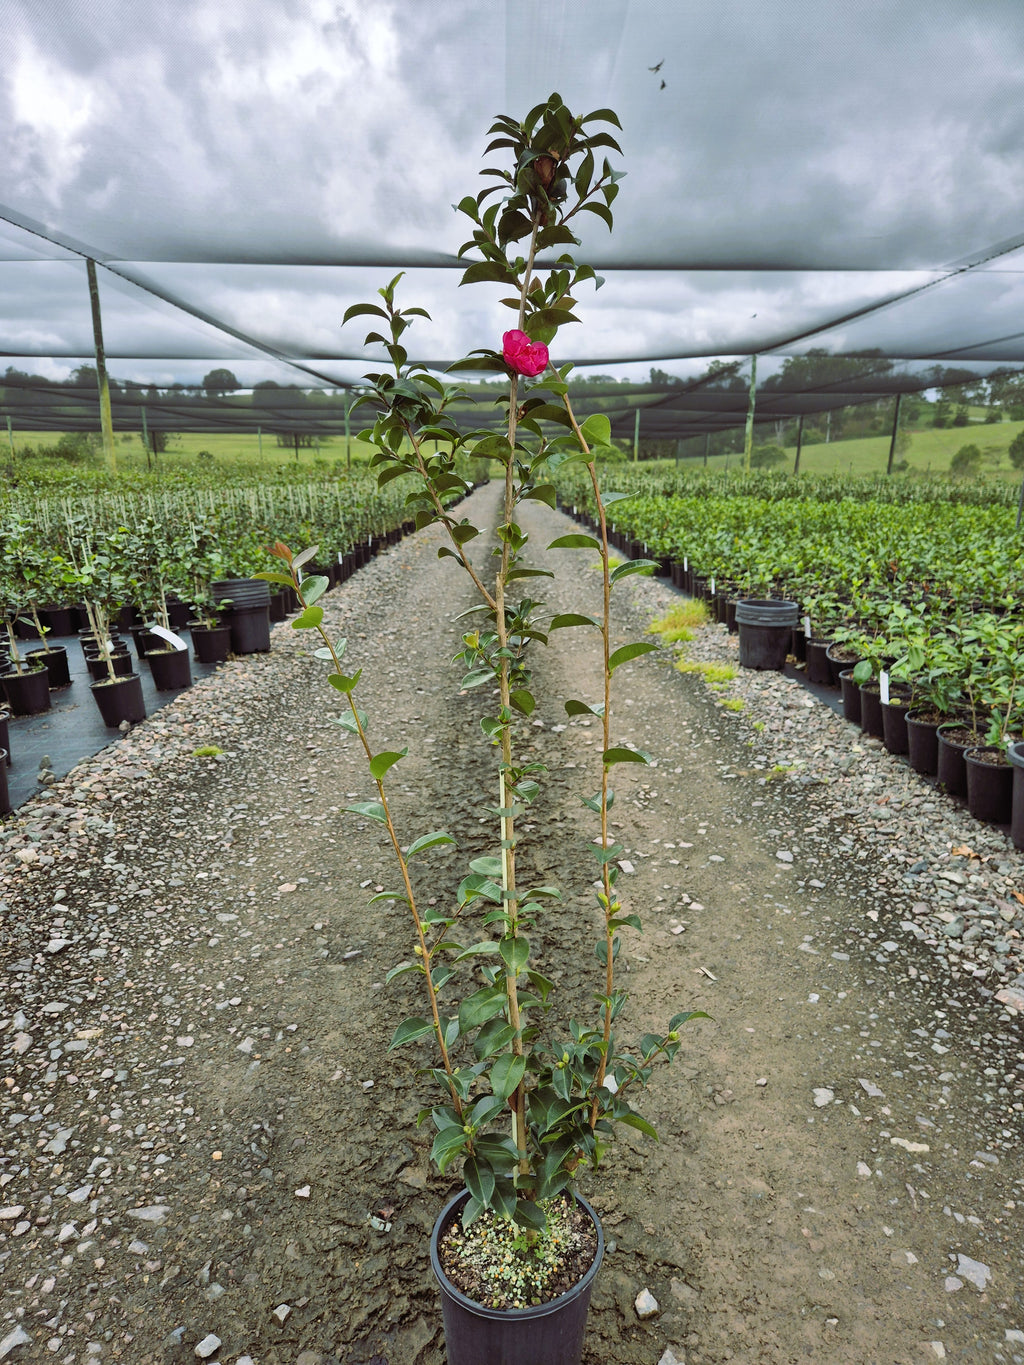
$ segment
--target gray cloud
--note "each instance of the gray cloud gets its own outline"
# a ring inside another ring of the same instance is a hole
[[[420,265],[408,283],[437,321],[410,336],[433,359],[491,343],[510,320],[489,289],[455,290],[457,274],[427,267],[450,260],[464,234],[449,205],[479,188],[480,153],[494,112],[521,113],[556,87],[575,109],[611,106],[622,115],[625,169],[614,238],[595,218],[585,223],[582,255],[610,269],[606,289],[580,302],[585,325],[562,333],[558,346],[588,359],[732,354],[770,348],[813,327],[827,329],[815,344],[925,356],[984,341],[992,358],[1024,360],[1016,275],[967,276],[838,328],[828,324],[1022,232],[1018,189],[1024,181],[1024,18],[1017,0],[936,0],[926,6],[810,0],[729,0],[701,7],[662,0],[451,0],[432,6],[411,0],[184,0],[171,7],[152,0],[8,0],[0,43],[0,149],[5,201],[57,237],[127,262],[130,273],[286,352],[329,359],[340,374],[356,347],[339,328],[343,309],[409,261]],[[0,226],[3,349],[87,355],[91,335],[73,270],[45,274],[40,240]],[[247,347],[110,278],[103,298],[112,355],[257,358]]]

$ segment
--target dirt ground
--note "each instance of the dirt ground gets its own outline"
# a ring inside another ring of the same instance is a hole
[[[373,797],[354,741],[332,723],[338,708],[303,635],[284,627],[240,682],[223,675],[181,706],[192,738],[149,787],[134,790],[91,844],[97,873],[63,904],[102,899],[114,861],[143,889],[172,844],[178,886],[155,921],[119,882],[121,956],[108,957],[78,998],[76,1028],[116,1031],[133,1064],[83,1056],[74,1083],[51,1084],[45,1122],[78,1130],[58,1172],[20,1124],[8,1129],[0,1203],[27,1207],[33,1230],[1,1242],[9,1318],[32,1337],[11,1360],[187,1362],[210,1332],[222,1339],[213,1359],[284,1365],[442,1365],[444,1351],[427,1243],[436,1212],[457,1183],[428,1169],[429,1134],[414,1123],[429,1095],[416,1075],[429,1050],[385,1053],[396,1022],[422,1008],[408,977],[384,988],[386,971],[411,953],[402,909],[368,899],[396,883],[377,825],[340,813],[347,800]],[[952,996],[920,944],[887,951],[886,905],[873,894],[871,857],[847,845],[815,789],[766,783],[746,771],[751,717],[717,707],[699,682],[652,655],[616,673],[615,736],[654,753],[657,767],[618,766],[613,825],[631,867],[619,884],[646,932],[626,935],[621,960],[633,997],[623,1029],[639,1036],[681,1009],[706,1009],[714,1021],[690,1024],[678,1063],[656,1075],[643,1110],[662,1139],[621,1138],[602,1173],[580,1183],[602,1217],[609,1250],[594,1291],[586,1365],[656,1365],[668,1347],[686,1365],[1024,1361],[1023,1166],[1020,1147],[1021,1034],[986,1042],[971,1002]],[[473,603],[464,580],[430,531],[407,539],[324,601],[348,649],[377,748],[411,747],[392,784],[404,838],[444,826],[459,842],[417,863],[422,893],[444,900],[472,857],[495,853],[476,722],[488,699],[458,690],[459,613]],[[565,698],[597,699],[596,650],[574,629],[537,657],[533,750],[550,769],[519,855],[525,871],[561,885],[566,901],[542,923],[540,967],[556,981],[562,1017],[585,1009],[595,982],[592,816],[578,801],[599,786],[597,722],[565,721]],[[5,895],[5,955],[38,941],[69,871],[58,855],[53,865],[21,868]],[[559,587],[544,593],[557,610],[597,611],[600,582],[591,552],[558,551]],[[640,637],[666,587],[628,580],[617,595],[618,642]],[[65,1191],[89,1177],[95,1223],[86,1252],[56,1244],[56,1228],[89,1215],[60,1205]],[[11,1103],[42,1086],[30,1051],[6,1061]],[[63,953],[48,959],[38,1001],[67,998],[72,969]],[[537,505],[523,519],[538,546],[569,528],[563,515]],[[192,743],[221,744],[227,762],[191,760]],[[640,1322],[632,1304],[646,1287],[661,1312]],[[473,494],[478,518],[498,505],[495,485]]]

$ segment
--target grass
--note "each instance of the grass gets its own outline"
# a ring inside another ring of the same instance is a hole
[[[737,669],[732,665],[679,659],[674,666],[682,674],[697,674],[710,684],[724,684],[735,679],[737,675]]]
[[[119,469],[130,470],[193,467],[212,461],[218,464],[249,467],[256,471],[270,466],[291,465],[308,468],[311,473],[322,472],[324,465],[347,467],[350,453],[353,466],[367,463],[375,451],[369,446],[353,437],[347,445],[344,435],[321,439],[319,448],[300,448],[297,459],[295,449],[279,447],[274,436],[264,435],[261,442],[256,432],[184,433],[170,437],[168,451],[155,456],[148,453],[139,434],[115,432],[115,455]],[[61,437],[59,432],[14,432],[14,443],[19,454],[24,450],[55,446]],[[8,449],[5,445],[0,458],[8,458]]]
[[[703,601],[693,599],[671,606],[664,617],[652,621],[647,632],[659,634],[663,643],[684,642],[692,640],[694,630],[708,624],[709,617],[706,605]]]
[[[1009,444],[1024,428],[1024,422],[1004,421],[1000,423],[971,422],[967,427],[942,428],[926,427],[910,430],[911,442],[907,450],[896,456],[896,461],[907,460],[907,474],[948,474],[952,457],[965,444],[977,444],[982,454],[981,474],[1019,482],[1023,473],[1011,464],[1008,453]],[[884,474],[887,468],[891,434],[802,445],[800,472],[811,474],[850,474],[864,476]],[[708,470],[742,469],[742,454],[727,455],[713,456],[708,461]],[[795,443],[785,447],[789,464],[776,466],[780,471],[792,470],[796,452]],[[755,445],[773,440],[770,427],[755,430]],[[702,457],[684,461],[684,468],[702,467]]]

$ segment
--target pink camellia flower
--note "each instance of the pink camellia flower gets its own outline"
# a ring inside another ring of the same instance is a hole
[[[536,376],[542,373],[548,365],[549,355],[547,346],[539,342],[534,342],[523,330],[513,329],[503,333],[503,359],[516,373],[526,376]]]

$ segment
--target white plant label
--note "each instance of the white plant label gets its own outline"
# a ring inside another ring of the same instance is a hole
[[[688,572],[688,556],[684,555],[683,566],[684,572]]]
[[[811,638],[812,631],[811,626],[811,619],[809,615],[805,615],[803,619],[803,626],[805,638]]]
[[[154,625],[149,628],[149,633],[157,636],[168,643],[177,651],[187,650],[188,646],[182,638],[170,631],[159,625]]]
[[[711,596],[715,596],[715,580],[713,576],[709,583],[709,587]]]
[[[879,678],[881,702],[888,705],[890,701],[889,682],[889,674],[884,670],[879,673]]]

